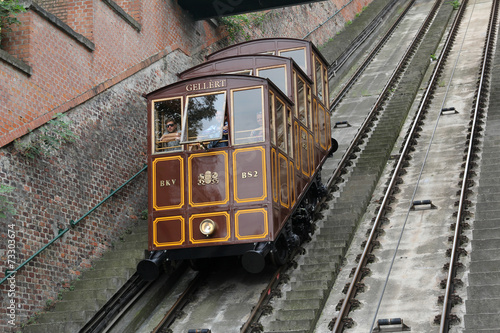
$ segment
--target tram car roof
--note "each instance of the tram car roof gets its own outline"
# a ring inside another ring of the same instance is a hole
[[[264,38],[262,39],[257,39],[243,42],[233,45],[227,47],[212,53],[206,56],[207,60],[219,59],[231,56],[246,54],[257,54],[271,52],[279,56],[281,52],[288,51],[300,48],[305,48],[306,52],[306,67],[304,71],[306,72],[308,76],[312,78],[313,73],[313,69],[311,53],[315,53],[328,68],[329,63],[326,59],[312,42],[306,40],[291,38]],[[280,56],[289,57],[286,55],[282,55]],[[295,61],[300,65],[299,61]]]
[[[287,58],[273,55],[253,54],[248,55],[240,55],[211,60],[190,68],[176,75],[182,80],[206,75],[209,75],[241,72],[241,74],[246,74],[243,72],[248,71],[247,75],[258,76],[256,71],[276,68],[285,65],[286,89],[282,91],[293,101],[293,96],[291,80],[293,79],[293,69],[297,72],[306,80],[311,84],[313,84],[312,80],[292,58]],[[281,83],[273,82],[278,87],[283,88]]]

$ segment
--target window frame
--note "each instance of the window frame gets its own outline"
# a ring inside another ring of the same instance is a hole
[[[268,78],[266,77],[262,77],[259,75],[261,70],[266,70],[279,68],[283,68],[284,72],[284,79],[285,91],[281,91],[287,96],[288,96],[288,81],[287,68],[286,64],[281,64],[283,65],[278,65],[262,67],[256,68],[256,76],[259,77],[264,78]],[[272,82],[278,87],[281,90],[277,83]]]
[[[303,73],[308,73],[308,52],[306,46],[300,46],[302,47],[297,47],[293,48],[285,49],[278,50],[278,55],[284,57],[288,58],[292,58],[297,65],[305,72]],[[283,52],[297,51],[298,50],[303,50],[304,52],[304,67],[305,65],[304,69],[301,64],[292,57],[286,56],[287,55],[282,55]]]
[[[254,144],[258,143],[265,142],[266,138],[265,123],[265,118],[264,113],[265,115],[264,90],[264,85],[253,86],[240,88],[234,88],[229,90],[230,102],[230,133],[232,140],[232,145],[237,146],[241,145]],[[237,117],[234,113],[235,112],[234,105],[234,93],[237,92],[249,90],[253,90],[254,89],[260,89],[261,95],[261,100],[262,122],[262,141],[248,142],[238,143],[235,131],[236,131],[236,126],[235,124]]]
[[[183,118],[184,110],[184,95],[172,97],[151,100],[151,118],[152,120],[150,125],[151,135],[150,141],[151,147],[151,151],[153,155],[166,153],[169,152],[177,152],[183,150],[183,145],[180,143],[181,149],[169,151],[160,151],[157,149],[157,145],[162,143],[157,143],[156,132],[155,128],[157,119],[156,114],[155,103],[161,102],[178,99],[180,100],[180,111],[181,123]],[[177,124],[182,125],[183,124]]]
[[[227,90],[220,90],[222,91],[209,92],[187,95],[185,97],[185,104],[183,109],[182,120],[181,141],[180,139],[181,145],[186,144],[190,145],[202,142],[212,141],[217,139],[212,138],[205,140],[188,140],[184,141],[185,135],[188,139],[189,131],[185,134],[185,130],[189,130],[187,125],[188,123],[187,109],[189,105],[189,98],[193,98],[195,97],[222,94],[224,95],[223,116],[227,111]],[[222,136],[222,125],[221,127],[221,138]],[[223,125],[223,119],[222,122]]]

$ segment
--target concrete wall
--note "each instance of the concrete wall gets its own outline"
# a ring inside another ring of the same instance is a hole
[[[59,230],[78,218],[142,168],[145,162],[146,108],[142,94],[176,81],[175,74],[202,61],[203,57],[228,43],[224,30],[208,21],[196,22],[172,0],[124,1],[112,2],[130,17],[125,19],[123,15],[110,7],[110,0],[74,1],[46,0],[32,6],[20,18],[23,23],[1,41],[5,51],[0,54],[0,164],[0,185],[12,187],[12,191],[2,194],[4,201],[0,201],[0,214],[6,199],[17,212],[1,219],[0,228],[0,280],[12,262],[16,267],[56,236]],[[56,299],[59,291],[86,269],[134,222],[147,207],[145,172],[127,186],[15,275],[14,285],[7,283],[0,285],[0,330],[17,332],[21,323],[44,307],[49,299]],[[342,1],[338,0],[273,10],[265,13],[265,23],[256,28],[244,26],[251,38],[282,36],[301,38],[313,31],[309,37],[319,45],[327,42],[371,0]],[[26,144],[40,137],[39,125],[44,129],[51,127],[45,125],[55,113],[65,113],[73,133],[80,137],[76,142],[66,143],[49,154],[32,159],[22,155],[14,146],[13,139]],[[69,12],[85,3],[85,16]],[[84,22],[91,22],[91,29],[73,21],[81,17]],[[344,5],[344,9],[319,28],[315,29]],[[31,69],[31,74],[18,64],[19,59]],[[8,309],[13,302],[15,310]],[[15,243],[13,251],[8,246]],[[31,135],[23,135],[33,129]],[[15,235],[14,242],[8,240]]]

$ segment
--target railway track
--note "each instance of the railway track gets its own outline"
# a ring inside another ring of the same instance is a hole
[[[459,314],[464,312],[464,308],[452,311],[452,306],[461,302],[461,297],[453,292],[461,282],[456,275],[463,275],[459,268],[458,257],[467,253],[462,243],[468,238],[461,234],[462,227],[470,218],[472,209],[470,199],[473,174],[473,161],[477,156],[478,135],[481,131],[485,95],[481,91],[487,64],[492,61],[486,57],[464,49],[451,48],[453,40],[461,38],[465,44],[477,39],[486,29],[476,32],[466,28],[471,20],[486,16],[485,10],[480,12],[475,3],[464,1],[441,55],[400,152],[399,158],[377,207],[372,227],[358,265],[353,269],[354,275],[345,289],[346,295],[340,303],[331,326],[334,332],[341,332],[344,325],[356,326],[356,331],[368,331],[380,329],[379,324],[391,324],[399,326],[397,330],[404,330],[404,323],[412,322],[412,330],[430,332],[438,329],[442,332],[449,332],[451,323],[460,324]],[[464,63],[476,70],[482,68],[475,100],[471,99],[475,83],[464,81],[463,72]],[[452,174],[457,175],[461,170],[463,174],[457,198],[448,196],[456,183],[456,179],[447,179]],[[454,228],[453,245],[448,249],[446,227],[450,224]],[[443,269],[436,265],[443,254],[451,254],[451,260],[445,264]],[[428,292],[420,290],[418,295],[411,289],[423,284],[428,286]],[[378,262],[369,266],[372,276],[365,278],[367,271],[366,264],[368,260]],[[442,306],[442,314],[436,317],[433,324],[429,319]],[[412,233],[427,229],[433,234],[424,236]],[[363,308],[348,315],[349,307],[354,305]],[[470,127],[467,131],[469,120],[468,105],[473,105]],[[446,223],[446,215],[456,218],[456,223]],[[449,54],[453,49],[457,60],[451,63]],[[487,33],[486,44],[496,38]],[[459,25],[461,17],[468,17],[465,23]],[[418,260],[422,256],[429,256],[427,261]],[[460,143],[466,147],[464,158]],[[358,289],[367,289],[371,292],[361,293]],[[424,200],[416,200],[423,195],[429,196]],[[458,70],[458,79],[452,75]],[[440,287],[446,287],[443,296]],[[392,259],[388,253],[394,249]],[[457,109],[448,106],[456,103]],[[390,228],[400,231],[400,236]],[[433,186],[429,182],[438,182]],[[492,51],[484,51],[491,55]],[[436,283],[438,277],[442,280]],[[482,58],[483,62],[476,61]]]
[[[442,5],[442,1],[431,2],[436,5],[432,13],[430,1],[420,1],[421,6],[428,5],[430,14],[428,22],[422,26],[422,35],[412,39],[416,47],[407,46],[406,60],[397,61],[399,70],[393,69],[391,79],[382,87],[372,88],[379,93],[369,92],[351,96],[346,91],[344,99],[337,107],[336,115],[346,114],[344,110],[352,109],[352,100],[361,95],[374,104],[370,115],[360,113],[338,126],[335,132],[344,132],[341,136],[346,154],[340,159],[332,159],[332,163],[339,162],[337,167],[331,165],[325,168],[324,175],[337,170],[327,183],[336,190],[329,195],[329,200],[321,205],[325,209],[319,213],[320,217],[317,223],[317,230],[311,242],[304,245],[304,255],[297,256],[289,269],[285,268],[279,271],[269,270],[257,277],[251,277],[234,267],[225,267],[201,278],[192,287],[198,293],[187,298],[188,302],[181,301],[182,291],[172,291],[168,297],[183,305],[184,311],[167,305],[164,318],[155,321],[156,328],[142,326],[139,331],[169,332],[186,331],[190,329],[213,329],[219,331],[263,332],[299,332],[314,331],[316,326],[324,328],[320,315],[324,308],[329,309],[328,296],[343,262],[343,258],[356,230],[358,221],[371,214],[380,215],[379,223],[388,223],[387,212],[383,207],[385,203],[394,203],[395,191],[389,190],[389,195],[380,200],[381,206],[375,211],[372,207],[375,188],[388,160],[399,156],[398,164],[407,165],[408,160],[404,152],[396,153],[392,150],[405,121],[424,76],[429,54],[434,54],[452,11]],[[215,309],[205,304],[212,304],[221,298],[227,298],[226,304],[238,303],[238,311],[231,307]],[[341,316],[328,327],[340,332],[344,328],[335,326],[358,322]],[[382,48],[375,51],[369,62],[380,62],[379,58],[388,57]],[[361,256],[361,261],[369,261],[374,259],[369,253],[376,244],[365,246],[371,249]],[[371,229],[370,239],[384,232],[381,226]],[[356,294],[355,288],[364,288],[356,279],[346,290],[352,288],[351,293]],[[353,78],[360,85],[366,84],[368,75]],[[399,184],[403,172],[395,171],[394,184]],[[369,274],[366,268],[355,269],[361,278]],[[416,138],[409,134],[408,150],[412,150]],[[421,206],[432,206],[433,202],[421,200]],[[344,301],[346,309],[355,302]],[[222,282],[226,287],[214,287]],[[235,322],[238,316],[246,319]],[[325,315],[331,319],[333,311]],[[421,102],[428,106],[429,102]]]
[[[428,54],[434,53],[452,9],[443,8],[439,2],[428,3],[428,17],[415,34],[403,57],[392,70],[393,74],[385,84],[372,89],[382,91],[377,95],[371,110],[359,125],[353,126],[357,131],[354,139],[340,162],[340,166],[329,182],[330,186],[336,184],[339,190],[334,199],[327,203],[330,207],[318,224],[318,229],[312,241],[306,248],[307,254],[299,259],[299,266],[294,272],[289,286],[283,299],[275,301],[274,307],[277,311],[263,321],[266,332],[302,332],[313,331],[316,324],[318,313],[322,311],[325,299],[340,267],[342,258],[367,207],[371,201],[374,188],[390,156],[391,151],[422,80],[416,73],[423,73],[428,63]],[[358,97],[355,92],[345,97],[344,107],[340,103],[338,109],[359,110],[352,106],[352,100]],[[365,76],[358,79],[355,73],[355,79],[359,81],[358,85],[367,85]],[[404,93],[398,94],[393,91],[396,84],[404,89]],[[344,182],[339,182],[336,174],[343,174]],[[379,55],[388,58],[385,50],[379,50]],[[313,294],[312,290],[320,290],[323,294]],[[408,68],[405,76],[401,76],[404,68]],[[311,308],[316,309],[316,313],[310,313]],[[332,264],[337,258],[336,267]],[[429,22],[438,22],[432,26]],[[374,62],[378,62],[381,58],[377,58]],[[384,103],[388,105],[382,109]],[[384,71],[389,71],[385,66]],[[371,76],[377,78],[377,74]]]

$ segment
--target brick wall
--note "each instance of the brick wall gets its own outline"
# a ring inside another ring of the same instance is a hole
[[[67,23],[67,14],[68,2],[65,0],[38,0],[37,3],[51,13],[59,18],[64,22]]]
[[[245,40],[273,36],[289,37],[310,40],[319,48],[329,40],[335,37],[337,32],[343,29],[348,21],[352,21],[364,8],[374,0],[334,0],[317,2],[304,5],[271,10],[264,13],[258,13],[255,15],[249,15],[251,24],[245,26],[242,33],[234,42],[240,42]],[[252,16],[264,16],[257,19],[252,19]]]
[[[103,1],[59,1],[39,1],[48,11],[53,4],[52,13],[71,27],[69,6],[62,12],[63,5],[83,3],[91,7],[92,34],[74,24],[77,34],[91,38],[91,42],[78,40],[38,11],[31,9],[19,17],[23,22],[1,44],[7,51],[31,66],[32,76],[0,59],[0,167],[0,184],[15,188],[5,196],[16,208],[16,215],[9,215],[0,222],[0,278],[4,278],[8,260],[8,226],[13,224],[15,233],[15,264],[20,264],[57,235],[59,229],[68,226],[69,220],[75,220],[142,168],[145,162],[146,108],[142,94],[176,81],[175,74],[202,61],[203,57],[228,43],[219,29],[207,21],[196,22],[172,0],[122,0],[115,3],[140,24],[140,32]],[[21,323],[35,313],[42,310],[48,299],[56,299],[60,289],[86,269],[133,223],[144,223],[137,217],[147,208],[146,177],[144,173],[83,221],[16,274],[15,297],[16,307],[14,327],[9,324],[9,287],[7,283],[0,285],[0,331],[17,332]],[[251,38],[278,36],[302,38],[348,2],[342,12],[308,37],[320,45],[326,42],[370,0],[347,1],[327,1],[306,5],[273,10],[266,13],[266,24],[251,30]],[[18,138],[23,142],[29,141],[26,133],[44,124],[59,112],[65,113],[78,140],[64,145],[48,156],[29,159],[19,154],[11,141]]]
[[[80,34],[92,41],[93,40],[94,20],[94,15],[95,11],[94,6],[94,0],[87,0],[83,1],[79,0],[66,0],[67,10],[67,19],[66,23],[75,31]]]
[[[142,18],[142,1],[138,0],[118,0],[116,1],[115,1],[125,12],[131,16],[137,21],[141,24]]]

